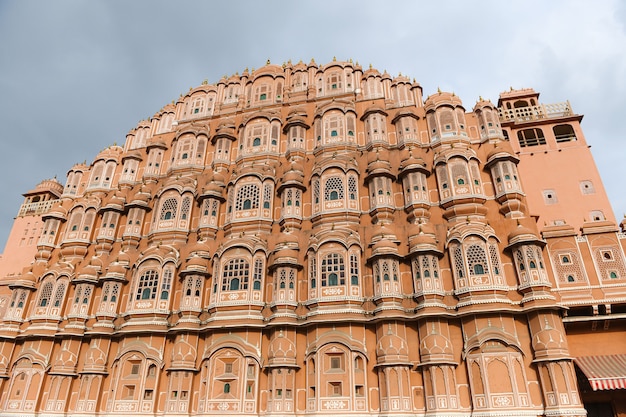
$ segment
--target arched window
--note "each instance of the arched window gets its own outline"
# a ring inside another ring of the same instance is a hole
[[[41,307],[45,307],[49,304],[53,289],[53,283],[51,282],[46,282],[41,288],[40,296],[38,304]]]
[[[173,273],[171,268],[168,268],[164,270],[163,276],[161,284],[161,290],[160,297],[158,297],[162,300],[168,300],[171,287],[171,285],[172,277]]]
[[[176,213],[178,205],[178,202],[176,198],[168,198],[163,202],[160,215],[160,220],[168,220],[176,218]]]
[[[254,184],[245,184],[238,189],[235,204],[235,210],[240,210],[257,209],[259,206],[259,189],[258,185]]]
[[[572,126],[568,124],[560,124],[562,125],[557,125],[553,127],[553,131],[557,143],[572,141],[576,141],[576,135],[574,130]]]
[[[261,289],[263,273],[263,260],[261,259],[256,259],[254,263],[253,280],[253,289],[255,290],[259,290]]]
[[[249,281],[249,263],[244,259],[236,258],[228,261],[224,266],[222,277],[222,291],[226,291],[247,290]]]
[[[136,300],[154,300],[156,297],[158,285],[159,275],[157,270],[150,269],[143,272],[139,279],[137,287],[136,296]]]
[[[338,176],[334,176],[329,178],[325,182],[325,189],[324,193],[325,201],[329,201],[336,200],[344,198],[344,186],[343,179]]]
[[[63,300],[65,292],[66,287],[65,283],[58,283],[55,292],[53,306],[56,307],[61,307]]]
[[[321,275],[322,287],[330,286],[345,285],[345,270],[344,259],[341,253],[329,253],[322,259],[321,268]]]
[[[230,385],[229,383],[225,383],[223,388],[223,392],[226,394],[230,393]],[[263,99],[265,99],[264,97]]]
[[[466,251],[468,263],[470,268],[470,272],[476,275],[480,275],[488,273],[487,266],[487,260],[486,256],[485,251],[482,245],[477,244],[473,244],[468,247]]]
[[[356,254],[352,253],[351,255],[350,253],[350,267],[351,285],[359,285],[359,264],[358,259]]]
[[[254,138],[253,142],[253,146],[255,146],[256,147],[261,145],[261,139],[259,137],[255,137],[257,138]]]

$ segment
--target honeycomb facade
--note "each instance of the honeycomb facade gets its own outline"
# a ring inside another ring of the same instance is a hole
[[[498,106],[481,99],[468,111],[454,93],[438,92],[424,99],[420,85],[404,76],[393,77],[351,62],[312,63],[268,65],[194,88],[130,131],[123,146],[112,145],[100,152],[91,164],[71,167],[64,186],[48,183],[38,189],[55,200],[40,211],[22,213],[42,222],[32,251],[33,263],[5,267],[0,289],[3,321],[0,330],[0,407],[3,415],[195,415],[290,416],[296,415],[459,416],[584,416],[587,402],[609,404],[615,413],[624,413],[619,390],[586,391],[577,357],[626,354],[621,311],[626,311],[626,268],[623,233],[618,230],[592,159],[586,180],[595,192],[584,193],[578,208],[596,214],[582,220],[566,207],[541,207],[544,184],[525,180],[523,170],[535,170],[530,153],[586,148],[579,121],[568,104],[546,112],[531,89],[502,93]],[[545,212],[551,223],[536,222]]]

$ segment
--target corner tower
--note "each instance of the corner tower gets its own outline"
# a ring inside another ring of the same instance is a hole
[[[575,113],[568,101],[559,103],[543,104],[539,102],[539,94],[531,88],[507,91],[500,94],[498,104],[501,123],[515,153],[520,160],[519,168],[531,215],[538,217],[538,225],[541,230],[547,226],[569,224],[579,231],[584,222],[610,221],[615,224],[615,218],[598,171],[580,125],[583,116]]]

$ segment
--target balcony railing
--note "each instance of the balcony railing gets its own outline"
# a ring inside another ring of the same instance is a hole
[[[31,215],[40,215],[45,213],[49,211],[53,204],[59,200],[47,200],[33,203],[26,203],[22,204],[18,213],[18,217],[21,217]]]
[[[570,116],[574,114],[571,108],[569,101],[550,104],[540,104],[535,106],[515,108],[509,109],[499,108],[499,116],[501,122],[524,122],[568,116]]]

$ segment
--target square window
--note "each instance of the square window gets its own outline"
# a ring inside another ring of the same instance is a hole
[[[131,375],[138,375],[139,373],[139,369],[140,365],[138,364],[132,364],[131,369]]]
[[[342,387],[341,382],[330,382],[329,393],[332,396],[341,396],[342,394]]]
[[[330,359],[330,365],[331,369],[341,369],[341,358],[338,356],[332,356]]]

